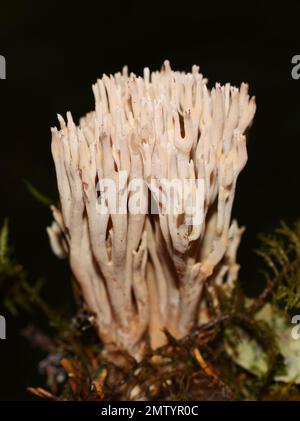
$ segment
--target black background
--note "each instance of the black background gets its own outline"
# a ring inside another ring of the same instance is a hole
[[[44,294],[50,302],[58,306],[63,305],[70,297],[67,264],[52,257],[44,228],[52,220],[49,211],[34,201],[25,189],[23,179],[29,179],[42,191],[53,198],[57,197],[54,170],[50,153],[50,126],[56,125],[56,113],[64,114],[70,109],[76,119],[94,107],[91,85],[102,73],[115,73],[126,63],[134,73],[140,73],[145,65],[156,70],[167,57],[173,68],[189,71],[192,64],[198,64],[210,83],[229,81],[238,85],[243,81],[249,82],[251,94],[256,94],[258,109],[249,138],[249,161],[239,180],[233,215],[247,228],[239,253],[239,260],[242,266],[241,279],[250,292],[259,287],[258,263],[253,251],[257,244],[257,233],[271,229],[282,219],[291,222],[300,216],[299,196],[300,162],[300,81],[291,78],[291,57],[300,53],[299,33],[300,1],[275,2],[259,1],[222,2],[210,1],[130,1],[58,2],[2,0],[0,6],[0,52],[7,60],[7,79],[0,82],[0,222],[7,215],[10,221],[11,237],[16,255],[34,279],[44,274],[48,281]],[[36,363],[42,356],[37,350],[33,350],[18,331],[28,323],[29,318],[14,319],[0,307],[7,320],[7,341],[0,341],[0,399],[33,399],[25,390],[27,385],[40,386],[44,380],[37,374]]]

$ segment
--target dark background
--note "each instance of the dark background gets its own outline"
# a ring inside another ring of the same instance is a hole
[[[224,2],[208,1],[138,1],[58,2],[1,0],[0,8],[0,54],[5,56],[7,63],[7,79],[0,82],[0,223],[5,216],[9,217],[11,238],[17,258],[28,270],[33,280],[42,275],[48,279],[45,293],[48,300],[59,307],[70,299],[67,263],[58,261],[49,250],[45,227],[52,220],[49,211],[34,200],[25,189],[23,180],[28,179],[43,192],[53,198],[57,197],[54,169],[50,152],[50,126],[56,125],[56,113],[64,114],[70,109],[76,119],[94,107],[91,85],[102,73],[115,73],[126,63],[131,71],[140,73],[145,65],[156,70],[167,57],[173,68],[189,71],[192,64],[198,64],[211,83],[228,81],[238,85],[243,81],[249,82],[251,94],[255,94],[258,106],[254,124],[250,132],[248,165],[240,176],[233,215],[247,228],[239,253],[239,260],[242,266],[241,279],[250,293],[259,287],[260,279],[257,274],[258,262],[253,250],[258,246],[257,233],[271,229],[282,219],[290,222],[299,217],[300,141],[300,81],[291,78],[291,57],[300,53],[299,33],[300,1],[275,2],[257,1]],[[32,349],[19,332],[30,320],[24,316],[16,320],[0,307],[0,313],[7,318],[7,341],[0,341],[0,400],[33,398],[25,391],[26,386],[42,385],[43,379],[37,374],[36,363],[43,355]]]

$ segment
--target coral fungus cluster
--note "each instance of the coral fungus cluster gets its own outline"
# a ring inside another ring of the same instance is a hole
[[[242,232],[235,221],[231,222],[231,213],[237,178],[247,159],[245,131],[252,121],[256,109],[254,97],[249,98],[247,85],[242,83],[239,89],[227,84],[223,86],[217,84],[210,90],[198,67],[193,65],[191,73],[174,72],[166,60],[160,72],[151,72],[145,67],[143,78],[128,73],[127,68],[113,76],[103,76],[93,87],[96,109],[80,119],[78,127],[74,124],[71,114],[67,112],[67,122],[59,115],[60,129],[52,128],[52,152],[55,164],[61,208],[53,208],[54,221],[48,232],[53,251],[60,257],[68,256],[73,274],[80,287],[85,304],[94,315],[94,324],[106,349],[122,349],[139,360],[149,336],[153,349],[165,343],[164,328],[177,338],[182,338],[197,324],[208,318],[204,287],[213,289],[216,284],[230,289],[237,275],[236,253]],[[140,200],[146,199],[146,206],[136,212],[128,205],[138,192],[126,189],[133,180],[142,180]],[[111,180],[115,188],[109,193],[102,180]],[[168,204],[176,195],[177,205],[170,213]],[[188,187],[179,193],[180,181],[189,180]],[[174,183],[167,196],[165,190],[165,180]],[[199,219],[191,217],[192,203],[200,215]],[[153,204],[149,206],[149,199],[157,205],[155,213]]]

